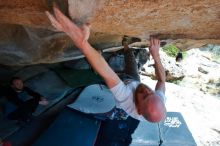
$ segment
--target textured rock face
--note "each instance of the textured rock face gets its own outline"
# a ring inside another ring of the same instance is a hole
[[[179,81],[183,79],[185,75],[185,70],[184,70],[182,65],[178,63],[176,63],[175,58],[171,57],[168,56],[165,52],[161,51],[160,52],[161,61],[165,70],[166,76],[166,81],[169,82]],[[155,69],[153,65],[154,65],[154,60],[152,58],[143,66],[144,68],[144,70],[140,73],[143,75],[149,76],[150,77],[154,80],[156,80]]]
[[[100,0],[55,0],[65,14],[69,15],[79,25],[87,21],[92,22],[90,43],[98,49],[104,49],[110,47],[120,46],[121,38],[124,35],[140,37],[144,42],[151,35],[158,34],[159,38],[175,43],[182,49],[188,49],[192,47],[198,47],[208,43],[216,44],[220,44],[220,0],[203,0],[199,1],[185,0],[180,1],[170,0],[159,1],[159,0]],[[22,65],[42,63],[50,63],[73,59],[74,57],[79,56],[79,51],[74,48],[69,38],[63,33],[54,32],[44,12],[46,10],[51,10],[52,4],[52,0],[12,0],[8,1],[0,0],[0,64],[11,65]]]

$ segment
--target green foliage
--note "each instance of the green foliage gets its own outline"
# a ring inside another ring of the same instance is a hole
[[[165,45],[163,48],[163,50],[168,56],[175,57],[177,56],[178,52],[181,52],[183,56],[183,60],[187,55],[188,54],[184,51],[180,51],[176,46],[172,44],[167,44],[169,45]]]
[[[187,54],[185,50],[183,53],[182,51],[183,57],[183,59],[186,58]]]
[[[169,44],[170,45],[165,45],[163,48],[163,50],[168,56],[175,57],[179,51],[179,50],[175,45]]]
[[[181,81],[182,80],[172,80],[174,81],[169,81],[167,82],[173,83],[177,85],[180,85]]]

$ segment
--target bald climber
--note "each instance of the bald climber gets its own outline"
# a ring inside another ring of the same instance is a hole
[[[88,40],[90,33],[90,24],[85,24],[80,27],[75,24],[58,9],[59,8],[54,7],[54,16],[48,12],[46,13],[53,26],[59,31],[65,32],[72,40],[75,45],[85,56],[90,64],[97,73],[102,77],[109,88],[114,95],[117,103],[117,106],[121,108],[126,112],[132,117],[139,120],[147,120],[150,122],[158,122],[164,119],[166,115],[165,100],[165,73],[163,67],[161,63],[159,54],[160,42],[159,40],[154,38],[150,38],[150,45],[149,49],[155,63],[155,71],[157,79],[158,80],[154,91],[146,85],[134,80],[130,79],[123,82],[115,72],[111,68],[107,63],[100,53],[93,48],[89,43]],[[125,42],[124,46],[124,50],[125,54],[128,53],[132,56],[131,50]],[[126,62],[126,56],[125,59]]]

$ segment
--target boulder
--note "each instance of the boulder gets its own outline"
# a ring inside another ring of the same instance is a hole
[[[205,68],[199,67],[198,66],[198,71],[204,74],[208,74],[209,72],[210,71],[203,69]]]
[[[165,52],[160,51],[161,63],[162,63],[165,70],[166,76],[166,81],[172,82],[175,81],[183,79],[185,75],[184,72],[184,70],[181,64],[182,63],[176,63],[175,58],[170,57],[165,54]],[[149,62],[144,65],[145,70],[141,72],[143,73],[141,74],[146,75],[152,78],[152,79],[156,79],[155,73],[154,64],[153,60],[151,59]]]
[[[193,47],[199,47],[208,43],[213,44],[220,44],[220,30],[219,11],[220,0],[212,0],[194,1],[184,0],[176,2],[171,0],[158,1],[148,0],[149,1],[139,0],[128,0],[124,1],[114,0],[109,1],[105,0],[45,0],[15,0],[5,1],[1,0],[0,5],[0,56],[0,64],[9,65],[24,65],[44,63],[53,63],[75,59],[81,54],[74,46],[69,38],[63,33],[59,32],[55,32],[44,12],[47,10],[52,11],[52,2],[55,1],[62,11],[75,22],[79,26],[87,21],[92,22],[91,34],[89,42],[97,49],[115,48],[121,45],[121,39],[123,35],[135,36],[141,38],[147,46],[148,42],[149,35],[156,35],[161,39],[168,42],[172,42],[182,49],[189,49]]]

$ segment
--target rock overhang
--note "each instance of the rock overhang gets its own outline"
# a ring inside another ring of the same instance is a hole
[[[172,0],[159,1],[151,0],[128,0],[124,1],[118,0],[85,0],[81,1],[75,0],[42,0],[38,1],[30,0],[17,0],[5,1],[1,0],[0,5],[0,51],[1,56],[0,60],[0,64],[9,65],[23,65],[43,63],[50,63],[59,62],[72,59],[81,53],[75,48],[71,41],[64,33],[54,32],[50,23],[44,12],[47,10],[52,11],[52,2],[55,1],[65,14],[69,16],[75,22],[79,25],[89,20],[92,25],[91,30],[91,34],[89,42],[97,49],[105,49],[111,47],[117,47],[121,45],[121,39],[123,35],[126,35],[138,37],[147,42],[150,35],[156,35],[161,39],[168,42],[172,42],[182,49],[189,49],[193,47],[199,47],[208,43],[215,44],[220,44],[220,1],[216,0],[189,1],[189,0],[178,1]]]

